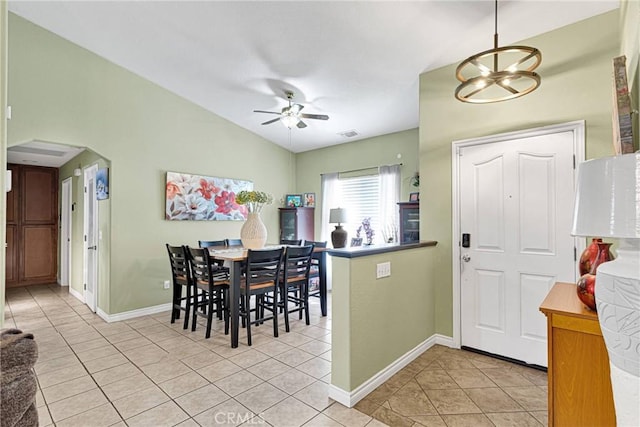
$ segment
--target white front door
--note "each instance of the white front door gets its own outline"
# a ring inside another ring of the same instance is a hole
[[[84,298],[87,305],[92,311],[96,312],[96,303],[98,268],[98,234],[97,230],[98,220],[98,216],[96,192],[96,174],[98,169],[97,164],[84,169]]]
[[[537,309],[555,281],[575,282],[575,239],[570,235],[574,195],[574,131],[520,137],[516,136],[506,140],[461,147],[458,152],[459,175],[458,182],[459,196],[461,345],[541,366],[547,366],[546,317]]]
[[[71,262],[72,258],[71,254],[72,206],[72,177],[66,179],[62,182],[61,197],[61,241],[60,245],[61,249],[60,262],[60,285],[65,286],[70,286]]]

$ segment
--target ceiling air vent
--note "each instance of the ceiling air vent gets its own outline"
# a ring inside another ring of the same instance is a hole
[[[353,130],[349,130],[347,131],[346,131],[338,133],[338,135],[339,135],[346,138],[351,138],[359,135],[359,133],[357,131]]]

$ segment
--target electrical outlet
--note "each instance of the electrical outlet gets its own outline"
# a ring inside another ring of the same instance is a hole
[[[380,278],[389,277],[391,274],[391,269],[390,262],[383,262],[385,263],[381,263],[377,264],[376,278]]]
[[[165,280],[163,283],[164,289],[168,289],[170,288],[170,284],[171,284],[170,280]]]

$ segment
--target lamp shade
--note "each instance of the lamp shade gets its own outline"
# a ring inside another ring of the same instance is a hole
[[[346,209],[342,208],[333,208],[335,209],[330,209],[330,214],[329,223],[342,223],[347,221],[347,214]]]
[[[612,157],[600,158],[587,161],[579,165],[572,234],[578,236],[593,236],[617,238],[640,238],[640,153],[632,153]]]

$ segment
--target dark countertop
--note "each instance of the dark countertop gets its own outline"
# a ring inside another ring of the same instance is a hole
[[[366,245],[355,247],[349,247],[337,249],[328,249],[328,253],[334,257],[349,258],[353,258],[366,256],[385,253],[432,246],[436,246],[438,241],[421,241],[417,243],[401,244],[393,243],[395,244],[383,244],[366,246]]]

